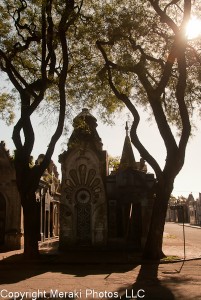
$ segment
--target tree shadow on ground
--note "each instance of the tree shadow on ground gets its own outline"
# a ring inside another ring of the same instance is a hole
[[[40,255],[40,258],[36,260],[25,260],[23,254],[19,254],[13,255],[0,261],[0,284],[8,284],[17,283],[30,278],[50,272],[53,273],[59,273],[71,275],[75,277],[84,277],[89,275],[93,275],[106,274],[106,276],[112,273],[124,273],[134,269],[134,268],[140,264],[127,263],[123,263],[116,261],[109,262],[106,252],[105,257],[105,262],[103,253],[100,258],[100,252],[95,253],[99,257],[94,260],[92,256],[87,259],[81,259],[86,254],[82,253],[81,254],[77,253],[73,256],[73,261],[67,260],[66,261],[62,259],[63,256],[58,254],[56,255],[48,255],[46,254]],[[93,256],[95,255],[93,252]]]
[[[23,259],[23,255],[21,254],[9,257],[0,262],[0,284],[5,285],[7,288],[9,284],[16,284],[24,280],[30,279],[33,277],[39,276],[40,280],[49,280],[45,274],[44,279],[38,275],[41,275],[47,273],[58,273],[58,279],[60,274],[69,275],[73,277],[78,277],[83,278],[89,275],[106,275],[101,278],[104,288],[109,285],[109,280],[113,283],[112,277],[114,273],[122,274],[131,271],[135,271],[128,276],[133,276],[129,283],[126,273],[123,281],[126,281],[126,285],[122,283],[122,287],[118,291],[119,299],[127,300],[130,299],[144,299],[148,300],[163,299],[163,300],[184,299],[181,297],[176,299],[172,291],[168,286],[174,284],[185,284],[185,280],[189,279],[178,277],[174,278],[174,273],[171,278],[163,272],[164,276],[161,281],[158,278],[158,274],[159,262],[153,263],[143,262],[142,264],[136,263],[117,261],[108,262],[107,253],[100,255],[100,251],[92,254],[96,255],[98,263],[93,260],[86,262],[82,261],[81,257],[85,256],[85,252],[81,254],[77,253],[74,257],[74,262],[69,263],[69,259],[67,262],[63,262],[62,255],[42,255],[40,259],[36,261],[27,261]],[[67,280],[69,277],[64,277],[60,280]],[[68,297],[61,297],[64,299],[68,299]],[[141,266],[139,272],[138,271],[139,266]],[[135,281],[133,285],[131,280]],[[122,255],[119,252],[118,255]],[[35,299],[41,299],[39,297]],[[121,279],[121,274],[119,278]],[[53,299],[49,297],[48,299]],[[115,254],[114,252],[113,259]]]
[[[159,262],[155,263],[144,263],[142,264],[138,275],[136,280],[133,284],[132,286],[125,287],[121,289],[118,291],[119,295],[119,299],[125,300],[126,299],[141,299],[152,300],[161,299],[166,300],[164,299],[171,300],[176,299],[171,290],[162,284],[162,283],[158,278],[158,272]]]

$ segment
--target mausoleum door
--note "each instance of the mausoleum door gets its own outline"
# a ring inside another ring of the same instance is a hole
[[[5,231],[6,215],[6,201],[4,197],[0,193],[0,245],[3,245],[4,244],[5,236]]]
[[[76,226],[77,230],[77,242],[81,245],[87,245],[91,244],[91,203],[90,201],[91,197],[90,192],[86,189],[84,188],[77,191],[76,198],[77,222]]]

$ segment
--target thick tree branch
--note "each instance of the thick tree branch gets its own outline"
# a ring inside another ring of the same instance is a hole
[[[176,58],[176,47],[175,42],[174,42],[171,49],[165,64],[161,78],[160,82],[159,82],[157,87],[156,89],[156,93],[157,93],[160,98],[161,96],[164,92],[170,78],[172,74],[172,68],[175,62]]]
[[[22,128],[24,133],[24,137],[25,139],[23,147],[24,151],[24,159],[27,164],[28,164],[31,153],[33,149],[34,141],[35,140],[33,128],[31,122],[29,113],[30,101],[30,96],[25,90],[22,96],[22,93],[21,96],[21,112]]]
[[[55,72],[56,59],[55,48],[55,44],[56,44],[54,40],[54,24],[52,18],[52,0],[50,0],[49,2],[48,0],[47,11],[47,20],[48,24],[47,33],[47,47],[48,49],[50,62],[49,67],[49,77],[51,78],[54,76]]]
[[[58,86],[59,90],[59,118],[56,130],[52,136],[50,143],[47,150],[43,161],[40,166],[41,171],[42,171],[47,167],[50,162],[52,155],[54,151],[55,145],[58,140],[62,134],[65,117],[66,101],[65,87],[68,70],[68,65],[69,61],[68,56],[68,48],[66,34],[66,30],[67,30],[66,26],[63,26],[65,22],[67,22],[69,16],[68,15],[65,10],[60,22],[59,27],[59,38],[62,51],[62,69],[60,73]]]
[[[180,51],[182,52],[178,58],[178,62],[179,76],[178,83],[176,89],[176,97],[178,102],[179,108],[182,124],[182,132],[179,144],[180,162],[180,166],[179,170],[180,172],[180,168],[183,166],[184,160],[185,152],[187,144],[191,131],[191,127],[190,123],[188,110],[186,106],[185,100],[186,80],[187,75],[186,72],[187,67],[186,64],[186,60],[184,51]]]
[[[124,103],[132,114],[134,119],[131,130],[131,140],[134,145],[137,149],[142,157],[149,163],[159,177],[161,176],[161,171],[160,167],[156,161],[146,149],[142,144],[139,139],[137,133],[137,128],[139,124],[140,118],[137,110],[130,100],[126,95],[119,92],[115,86],[113,82],[112,77],[109,60],[108,59],[106,53],[104,49],[99,41],[96,42],[98,48],[101,52],[104,58],[107,71],[108,75],[108,82],[112,90],[116,97]]]
[[[162,106],[161,98],[161,94],[158,94],[157,89],[154,89],[151,85],[147,78],[146,73],[145,63],[142,62],[139,69],[136,73],[140,81],[146,92],[156,121],[157,125],[166,147],[167,151],[170,151],[171,153],[177,149],[177,145],[166,117]]]
[[[109,77],[109,83],[111,88],[117,97],[125,103],[125,99],[120,97],[121,96],[115,91],[115,87],[112,81],[111,71],[110,68],[116,69],[120,71],[127,71],[128,69],[137,75],[146,92],[155,117],[156,122],[161,135],[166,146],[167,151],[169,154],[175,153],[178,149],[177,145],[163,110],[161,100],[161,95],[152,86],[149,81],[147,77],[147,72],[145,66],[146,59],[142,55],[141,60],[138,64],[133,66],[123,67],[113,63],[109,60],[103,46],[102,47],[102,42],[98,41],[97,40],[96,44],[101,53],[105,61],[105,62]],[[166,64],[166,70],[166,79],[163,77],[160,89],[163,91],[162,87],[165,82],[169,77],[171,73],[172,61]],[[152,167],[158,175],[162,172],[158,168],[155,163],[152,162]],[[149,162],[151,160],[148,158],[145,159]],[[132,112],[132,107],[128,107]],[[136,146],[138,143],[136,139]],[[140,148],[140,145],[137,146]],[[148,156],[147,154],[144,155]],[[142,153],[142,148],[141,151]],[[144,152],[145,154],[145,149]]]

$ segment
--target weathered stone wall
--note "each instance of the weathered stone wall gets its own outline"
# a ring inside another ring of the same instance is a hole
[[[20,249],[23,242],[22,240],[21,223],[21,206],[19,194],[17,188],[15,171],[12,160],[9,155],[8,151],[5,148],[5,144],[1,141],[0,148],[0,216],[1,236],[0,247],[8,249]]]

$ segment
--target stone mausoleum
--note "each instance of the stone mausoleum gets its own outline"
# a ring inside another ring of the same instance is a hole
[[[152,188],[155,182],[154,175],[147,173],[146,165],[142,157],[140,161],[136,163],[128,133],[128,129],[126,125],[126,134],[121,158],[119,168],[109,174],[109,166],[107,153],[103,148],[102,142],[96,129],[97,125],[97,120],[87,109],[83,109],[81,113],[76,116],[73,122],[74,129],[68,141],[67,150],[62,153],[59,159],[61,164],[62,174],[62,178],[60,208],[60,249],[66,249],[80,247],[98,247],[107,248],[120,247],[136,249],[140,251],[145,244],[150,222],[154,198],[152,192]]]
[[[19,249],[23,247],[24,241],[24,233],[23,216],[20,197],[17,187],[16,180],[16,176],[13,157],[9,153],[4,142],[0,142],[0,252],[3,251]],[[51,161],[51,162],[48,168],[44,173],[40,180],[38,188],[36,192],[36,199],[38,210],[38,240],[42,242],[57,236],[59,235],[59,205],[60,195],[59,191],[60,183],[58,179],[58,175],[55,164]],[[39,164],[45,155],[40,155],[35,163]]]
[[[15,249],[20,249],[21,245],[22,234],[21,227],[22,229],[21,208],[21,204],[16,182],[16,177],[14,165],[13,161],[8,151],[5,146],[5,142],[0,142],[0,249],[4,246],[5,248],[14,250]]]

